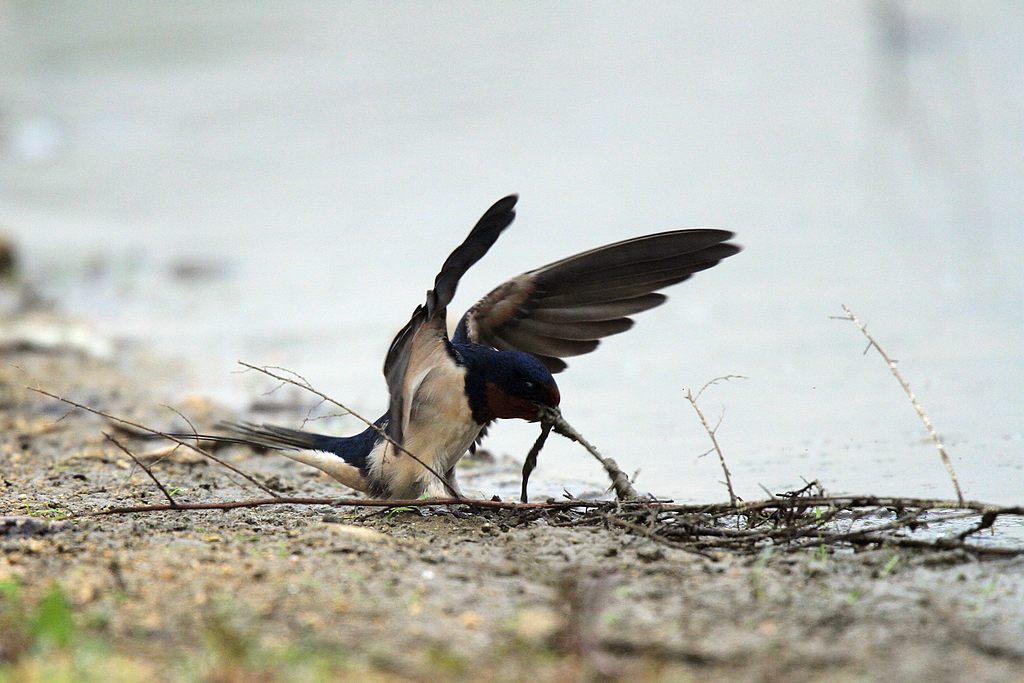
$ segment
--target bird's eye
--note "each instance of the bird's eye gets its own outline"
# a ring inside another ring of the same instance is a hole
[[[528,380],[526,381],[525,381],[523,385],[526,390],[532,390],[536,388],[536,383],[532,381]]]

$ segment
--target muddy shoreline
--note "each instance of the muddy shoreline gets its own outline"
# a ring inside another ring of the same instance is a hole
[[[162,426],[168,422],[168,369],[138,352],[111,362],[72,350],[9,347],[0,374],[0,515],[10,522],[0,529],[0,680],[315,680],[350,677],[371,680],[573,680],[605,677],[650,680],[784,680],[1024,681],[1024,561],[979,561],[956,555],[886,551],[735,556],[714,560],[611,530],[560,526],[556,518],[521,524],[502,511],[470,515],[299,506],[104,517],[68,517],[112,504],[159,503],[163,496],[143,473],[101,435],[109,424],[23,389],[33,383],[111,412]],[[253,495],[236,475],[180,450],[153,464],[155,474],[182,500],[226,500]],[[340,493],[333,481],[284,458],[232,446],[218,454],[292,496],[328,496]],[[226,416],[202,397],[177,402],[174,406],[201,422]],[[137,454],[163,447],[121,435]],[[68,624],[66,637],[54,638],[47,620]]]

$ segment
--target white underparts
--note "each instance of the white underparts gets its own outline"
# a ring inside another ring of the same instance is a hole
[[[417,498],[436,481],[434,475],[424,467],[424,463],[441,476],[454,466],[480,433],[481,426],[474,421],[465,394],[465,368],[456,365],[443,347],[438,347],[424,365],[430,369],[415,375],[414,390],[407,399],[408,415],[404,430],[404,448],[416,455],[420,462],[399,451],[389,444],[382,443],[378,454],[377,449],[369,455],[371,475],[385,483],[391,496],[398,498]]]
[[[368,489],[367,483],[359,469],[344,462],[338,455],[324,452],[303,450],[304,451],[281,451],[281,454],[293,460],[313,467],[325,473],[345,486],[364,492]]]

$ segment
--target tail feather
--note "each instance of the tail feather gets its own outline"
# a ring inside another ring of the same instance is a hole
[[[221,422],[216,425],[226,433],[220,434],[204,434],[189,432],[171,433],[167,435],[184,440],[196,440],[219,443],[246,445],[254,448],[284,451],[319,451],[336,455],[348,464],[361,469],[368,467],[368,457],[379,439],[377,432],[385,422],[385,415],[371,427],[353,436],[331,436],[271,425],[246,422]],[[295,459],[290,453],[284,453],[289,457]]]
[[[370,430],[354,437],[336,437],[270,425],[259,425],[247,422],[222,422],[217,425],[226,431],[227,435],[215,435],[188,433],[178,433],[171,435],[183,439],[195,439],[220,443],[239,444],[283,451],[282,455],[296,461],[319,469],[346,486],[362,491],[370,490],[363,472],[376,434]]]
[[[346,486],[362,491],[370,489],[363,471],[373,439],[365,436],[373,433],[368,430],[362,435],[354,437],[335,437],[270,425],[261,425],[245,422],[237,423],[220,423],[225,429],[238,435],[239,439],[249,444],[285,451],[296,451],[281,453],[288,458],[319,469]]]
[[[261,449],[284,450],[317,450],[341,454],[345,449],[341,448],[342,443],[346,441],[345,437],[336,437],[269,425],[259,425],[247,422],[225,422],[216,424],[227,434],[204,434],[192,432],[174,432],[167,435],[184,440],[195,439],[208,442],[245,445]]]
[[[317,450],[331,452],[339,452],[341,443],[345,441],[345,437],[337,437],[319,434],[271,425],[259,425],[248,422],[222,422],[220,426],[238,436],[228,438],[235,438],[240,442],[278,450]]]

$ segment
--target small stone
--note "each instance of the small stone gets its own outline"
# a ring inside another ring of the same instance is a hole
[[[6,536],[10,537],[21,536],[41,535],[60,531],[69,525],[65,522],[52,522],[47,520],[29,516],[9,516],[0,518],[0,536]]]
[[[646,562],[652,562],[664,559],[665,555],[661,547],[654,545],[650,545],[637,550],[636,554],[639,559]]]
[[[329,523],[328,527],[333,533],[356,540],[372,542],[379,542],[388,540],[390,538],[388,535],[367,527],[344,524]]]
[[[471,611],[466,611],[461,614],[458,617],[459,622],[465,627],[470,628],[475,628],[482,623],[482,617],[477,612]]]
[[[532,607],[525,610],[518,615],[514,630],[517,637],[526,642],[537,644],[541,644],[551,639],[561,629],[561,620],[557,614],[549,609],[538,607]]]

